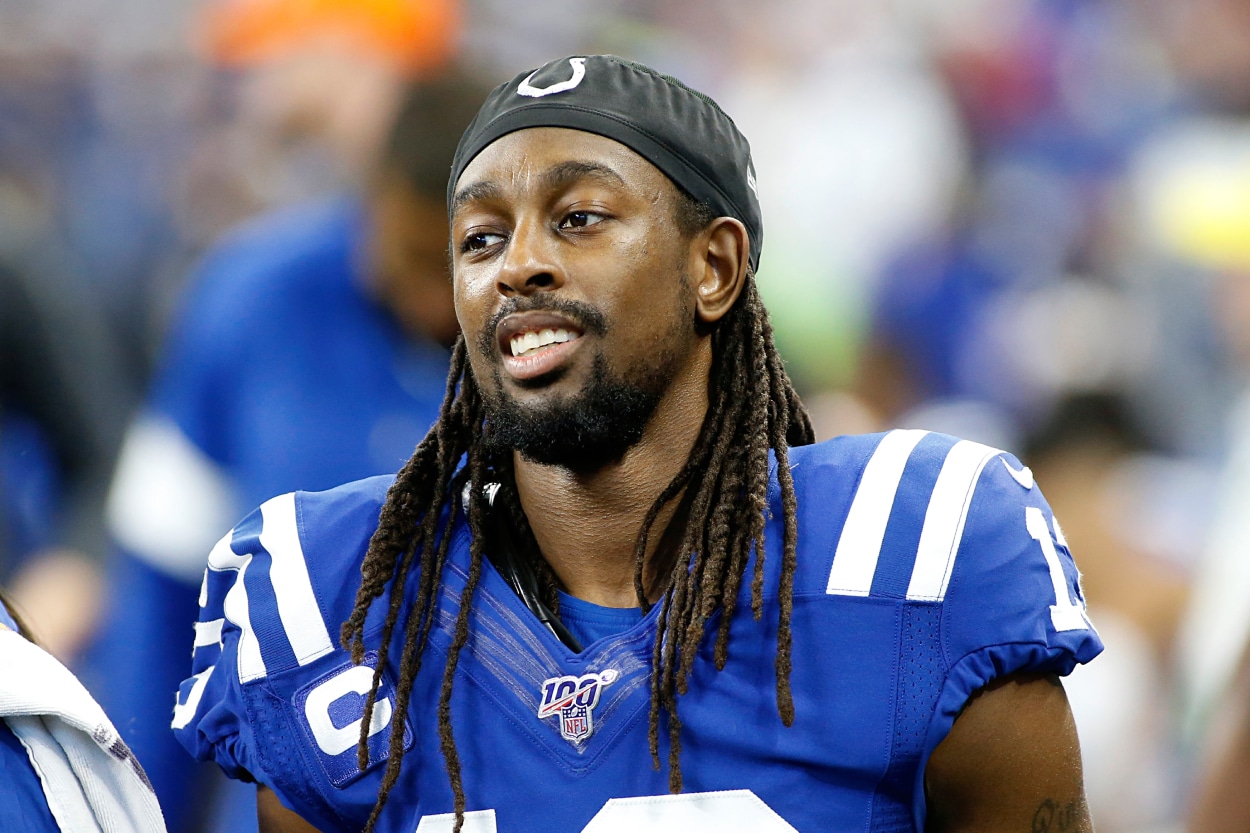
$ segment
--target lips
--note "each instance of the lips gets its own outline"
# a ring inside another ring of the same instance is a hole
[[[533,380],[559,370],[579,348],[584,331],[580,324],[568,316],[553,311],[532,311],[507,315],[496,327],[497,342],[504,368],[508,375],[518,381]]]

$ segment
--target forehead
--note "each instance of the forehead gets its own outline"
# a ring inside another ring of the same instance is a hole
[[[564,185],[571,180],[589,178],[642,194],[673,193],[677,189],[661,171],[640,155],[622,143],[594,133],[560,127],[535,127],[512,132],[494,141],[480,152],[463,171],[453,191],[452,211],[481,194]]]

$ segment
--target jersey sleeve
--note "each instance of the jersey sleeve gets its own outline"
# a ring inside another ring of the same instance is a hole
[[[285,805],[324,830],[357,824],[354,811],[371,808],[377,785],[367,783],[384,757],[391,727],[378,721],[391,717],[388,676],[374,713],[378,729],[370,744],[371,762],[363,773],[356,765],[356,745],[361,723],[346,711],[360,709],[372,678],[372,654],[358,667],[338,645],[338,627],[349,612],[359,580],[359,565],[389,479],[374,478],[324,493],[289,493],[266,502],[237,525],[210,552],[200,595],[200,616],[195,628],[192,674],[179,687],[171,726],[180,743],[197,759],[216,763],[230,778],[261,783],[272,789]]]
[[[1102,644],[1087,615],[1078,572],[1061,528],[1029,471],[1016,458],[1002,451],[988,456],[961,512],[947,512],[952,524],[964,526],[952,559],[926,576],[919,563],[913,581],[931,581],[931,590],[943,596],[942,638],[953,696],[966,696],[998,676],[1027,670],[1068,674],[1076,664],[1089,661],[1102,650]],[[923,541],[918,561],[926,556]]]
[[[1029,470],[1010,454],[983,444],[921,429],[898,429],[882,434],[840,438],[792,454],[802,527],[807,534],[807,572],[796,575],[795,589],[820,598],[863,623],[863,638],[877,657],[889,657],[893,669],[878,664],[875,673],[892,675],[895,704],[891,761],[883,792],[902,798],[909,795],[915,830],[925,829],[924,763],[948,733],[970,696],[993,680],[1019,672],[1066,673],[1100,653],[1102,644],[1086,614],[1079,577],[1061,530]]]
[[[180,741],[198,760],[213,761],[231,778],[249,781],[264,777],[258,759],[256,738],[243,695],[243,686],[264,677],[268,672],[253,619],[264,601],[276,601],[276,597],[260,600],[252,576],[261,569],[256,557],[265,557],[256,529],[263,528],[267,507],[270,512],[295,496],[286,494],[251,513],[215,545],[209,555],[199,598],[200,612],[195,627],[191,676],[180,685],[171,726]],[[327,632],[323,622],[318,631]]]
[[[937,540],[922,541],[913,575],[914,598],[941,602],[940,643],[947,669],[928,731],[923,761],[946,736],[971,695],[995,679],[1023,671],[1066,675],[1078,664],[1091,661],[1104,647],[1086,612],[1079,575],[1061,528],[1028,469],[1008,453],[966,442],[964,469],[977,467],[966,493],[947,489],[951,505],[940,507],[946,524],[934,524]],[[923,770],[915,785],[917,807],[923,807]],[[959,445],[948,455],[948,465],[958,466]]]
[[[846,440],[799,456],[796,483],[805,529],[812,541],[809,551],[829,550],[828,561],[812,558],[813,573],[831,597],[865,598],[875,603],[893,600],[903,604],[905,613],[925,620],[923,644],[906,642],[901,655],[904,665],[923,655],[925,680],[938,680],[942,691],[933,736],[940,740],[970,695],[997,677],[1023,671],[1066,673],[1097,655],[1103,647],[1086,614],[1077,570],[1057,521],[1029,471],[1011,454],[979,443],[922,430],[898,430]]]

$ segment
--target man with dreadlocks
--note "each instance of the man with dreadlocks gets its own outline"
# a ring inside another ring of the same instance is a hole
[[[460,142],[449,183],[454,291],[460,329],[440,419],[397,476],[271,499],[226,536],[208,556],[193,670],[178,695],[174,724],[184,745],[235,777],[259,782],[262,829],[273,831],[786,831],[790,830],[1089,831],[1075,731],[1058,676],[1099,653],[1061,532],[1027,469],[1005,452],[925,431],[905,430],[814,444],[807,417],[784,372],[754,280],[763,233],[748,143],[715,103],[666,76],[610,56],[559,59],[495,88]]]

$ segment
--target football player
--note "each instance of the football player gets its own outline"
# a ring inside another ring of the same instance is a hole
[[[188,750],[259,786],[262,829],[274,831],[787,831],[792,830],[1089,831],[1076,733],[1058,677],[1100,652],[1061,530],[1028,471],[1009,453],[917,429],[814,443],[808,419],[778,356],[755,281],[763,230],[748,142],[712,100],[649,68],[604,55],[555,60],[495,88],[460,142],[448,187],[455,306],[461,328],[439,420],[398,475],[268,500],[213,548],[201,592],[193,673],[179,691],[173,727]]]

